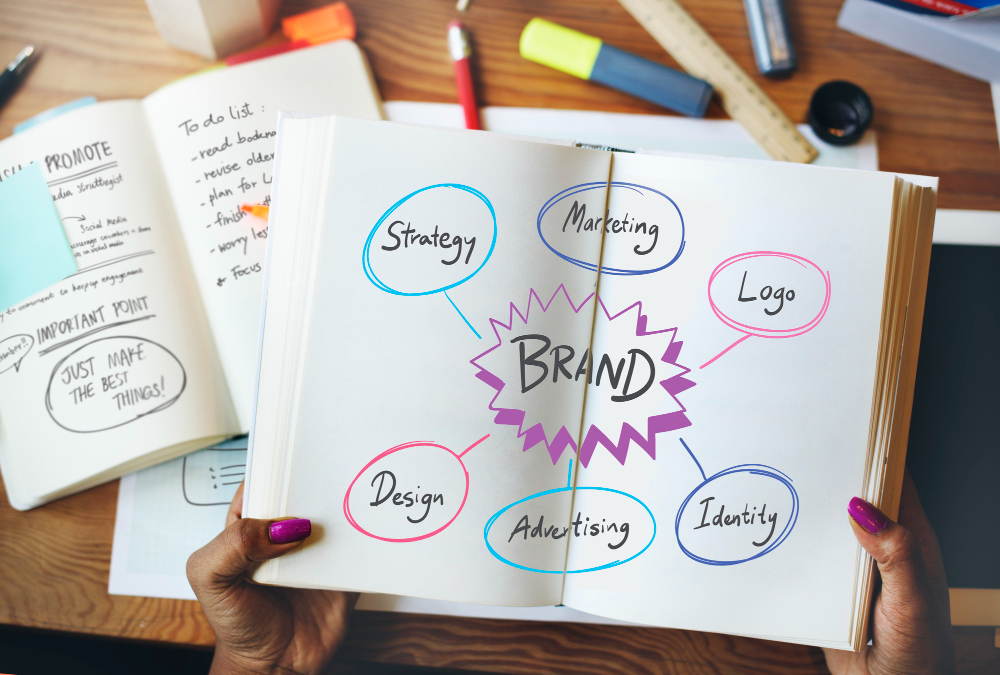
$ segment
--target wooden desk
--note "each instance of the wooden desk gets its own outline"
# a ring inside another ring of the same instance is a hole
[[[810,93],[823,81],[845,78],[864,86],[874,101],[882,169],[941,176],[940,206],[949,208],[1000,209],[1000,151],[988,86],[882,47],[837,29],[834,22],[842,0],[787,0],[800,60],[800,70],[792,79],[773,83],[757,78],[794,121],[804,121]],[[459,619],[358,612],[340,659],[355,662],[389,662],[510,673],[820,673],[826,670],[822,654],[817,649],[686,631]],[[15,512],[0,495],[0,623],[209,647],[214,638],[195,602],[108,596],[106,592],[118,482],[24,513]],[[199,58],[169,48],[160,39],[142,0],[0,0],[0,59],[8,59],[29,41],[45,46],[45,54],[23,88],[0,113],[0,138],[9,134],[14,124],[49,107],[92,93],[102,100],[145,96],[157,88],[206,65]],[[482,104],[553,107],[657,113],[661,110],[620,93],[592,85],[523,60],[516,54],[519,32],[530,17],[540,15],[604,38],[607,42],[661,62],[673,62],[614,0],[475,0],[463,17],[476,39],[476,74]],[[368,54],[385,100],[454,101],[455,89],[445,41],[445,23],[458,16],[452,0],[350,0],[358,25],[358,41]],[[741,0],[686,0],[686,7],[749,73],[755,72]],[[962,672],[999,672],[1000,651],[993,648],[993,629],[956,629]],[[320,3],[286,0],[284,12],[295,13]],[[709,116],[721,117],[724,113],[714,103]]]

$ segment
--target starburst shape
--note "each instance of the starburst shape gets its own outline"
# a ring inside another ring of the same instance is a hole
[[[656,460],[656,435],[691,426],[686,408],[677,396],[696,384],[685,377],[691,370],[678,362],[684,342],[677,340],[677,327],[649,331],[648,317],[642,313],[642,304],[639,300],[616,314],[610,313],[601,298],[597,297],[598,321],[606,321],[612,327],[617,320],[634,327],[634,333],[627,327],[630,336],[668,341],[659,359],[658,370],[667,370],[671,375],[657,382],[669,397],[671,410],[662,413],[661,399],[644,396],[628,403],[617,404],[610,424],[603,422],[592,424],[586,429],[579,450],[580,463],[588,466],[598,446],[603,447],[623,466],[632,442]],[[572,319],[589,319],[589,313],[579,314],[585,308],[590,308],[596,294],[591,293],[579,303],[574,303],[564,285],[560,285],[547,301],[543,301],[536,291],[531,288],[524,313],[511,301],[506,322],[491,317],[490,322],[497,343],[470,361],[477,369],[476,377],[496,391],[488,407],[495,413],[495,424],[516,427],[518,439],[523,439],[523,452],[543,444],[554,465],[567,449],[577,454],[577,440],[563,423],[550,438],[542,421],[535,422],[524,401],[517,406],[509,404],[509,400],[517,395],[516,385],[510,394],[504,392],[509,384],[483,364],[505,344],[505,337],[517,329],[529,326],[532,317],[555,310]],[[660,409],[651,412],[650,404]]]

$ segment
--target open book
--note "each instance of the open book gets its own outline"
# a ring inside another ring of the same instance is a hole
[[[28,508],[187,452],[249,429],[267,223],[240,210],[240,205],[268,202],[279,107],[379,119],[381,107],[361,52],[353,42],[341,41],[190,77],[167,86],[143,100],[111,101],[76,110],[0,143],[0,180],[33,162],[41,164],[80,268],[76,274],[0,314],[0,462],[8,498],[15,508]]]
[[[259,566],[253,577],[262,583],[369,591],[495,605],[563,605],[627,621],[856,649],[864,642],[873,566],[847,525],[846,504],[858,494],[893,513],[901,477],[936,198],[934,179],[786,164],[654,156],[535,143],[476,132],[448,131],[331,117],[280,117],[257,391],[244,511],[249,517],[308,517],[315,532],[301,549]]]

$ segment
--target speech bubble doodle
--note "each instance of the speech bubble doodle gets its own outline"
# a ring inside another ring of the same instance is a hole
[[[771,552],[787,539],[796,524],[799,511],[799,498],[790,477],[774,468],[757,464],[743,464],[728,468],[708,477],[686,443],[681,439],[682,444],[698,467],[704,480],[682,501],[675,520],[675,534],[681,551],[694,561],[711,566],[727,566],[749,562]]]
[[[540,209],[537,219],[537,230],[542,241],[552,252],[569,263],[595,272],[599,266],[582,258],[591,247],[583,245],[586,240],[604,235],[606,252],[622,250],[613,257],[621,267],[602,266],[600,273],[625,276],[651,274],[667,268],[678,260],[685,248],[685,225],[680,209],[670,197],[655,189],[632,183],[614,181],[586,183],[570,187],[549,199]],[[605,206],[605,188],[608,192]]]
[[[185,456],[182,463],[182,493],[186,502],[193,506],[209,506],[230,504],[245,475],[246,457],[246,449],[208,448]]]
[[[443,183],[422,188],[407,195],[391,206],[378,220],[367,237],[362,255],[363,270],[368,278],[376,287],[390,294],[412,297],[442,293],[477,337],[482,338],[446,292],[466,282],[478,273],[490,258],[495,247],[498,229],[495,211],[487,196],[472,187],[454,183]]]
[[[186,372],[177,357],[160,344],[135,336],[119,336],[98,339],[88,343],[71,352],[55,365],[45,394],[45,404],[50,417],[61,427],[74,433],[91,433],[116,428],[164,410],[174,404],[186,388]]]
[[[32,348],[34,344],[34,339],[31,335],[25,334],[16,334],[0,341],[0,374],[1,374],[13,368],[15,372],[19,372],[20,366],[24,358]]]
[[[469,489],[469,474],[462,460],[463,456],[488,438],[488,433],[459,454],[434,442],[418,441],[398,445],[380,454],[368,463],[352,481],[344,497],[343,510],[348,522],[362,534],[384,542],[403,543],[423,540],[440,533],[453,523],[465,506]]]
[[[567,480],[567,486],[536,493],[502,508],[489,519],[484,528],[484,539],[489,552],[503,563],[526,571],[553,574],[574,574],[592,572],[622,565],[636,558],[649,548],[656,536],[656,522],[651,510],[639,499],[627,493],[606,487],[586,486],[575,488],[579,492],[587,491],[587,513],[581,511],[571,515],[568,525],[565,518],[574,491]],[[573,540],[574,556],[569,562],[570,568],[564,570],[564,562],[554,569],[538,567],[553,557],[551,549],[565,550],[566,539]],[[610,522],[606,516],[612,513],[617,514]],[[572,476],[572,459],[568,475]]]
[[[517,428],[517,438],[524,438],[523,451],[542,443],[555,465],[566,448],[577,453],[575,434],[580,424],[579,415],[584,386],[588,386],[587,408],[601,411],[602,427],[592,423],[585,431],[578,455],[583,466],[587,467],[597,447],[602,445],[622,465],[633,442],[655,460],[656,456],[656,434],[691,426],[678,395],[696,384],[684,377],[691,370],[677,362],[684,342],[676,340],[677,328],[649,330],[639,301],[613,315],[598,297],[598,310],[592,324],[593,292],[576,305],[562,284],[545,303],[532,288],[524,314],[511,302],[507,322],[490,319],[498,343],[470,361],[478,370],[476,377],[496,391],[488,408],[497,414],[493,422]],[[593,325],[595,353],[590,354],[590,343],[572,344],[573,336],[590,335]],[[564,401],[560,409],[552,401]]]
[[[744,335],[699,368],[704,368],[750,337],[775,338],[787,338],[799,336],[814,329],[826,315],[831,299],[831,285],[830,274],[808,259],[794,254],[772,251],[756,251],[735,255],[725,260],[713,270],[708,283],[708,299],[713,312],[724,323]]]

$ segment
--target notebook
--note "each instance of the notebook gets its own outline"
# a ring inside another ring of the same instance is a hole
[[[193,76],[168,85],[144,99],[106,102],[74,110],[0,143],[0,179],[6,180],[35,161],[42,169],[79,268],[78,272],[7,309],[0,318],[0,351],[17,342],[20,367],[0,371],[0,465],[8,498],[15,508],[26,509],[183,454],[249,429],[267,222],[240,211],[240,205],[269,201],[277,112],[282,107],[379,119],[380,104],[361,51],[351,41],[341,41]]]
[[[559,605],[624,621],[858,649],[865,641],[873,565],[854,540],[844,509],[857,494],[894,513],[900,483],[935,203],[936,179],[785,164],[633,154],[545,144],[491,135],[331,117],[281,116],[279,128],[254,420],[251,426],[244,513],[251,518],[309,517],[314,531],[303,547],[254,570],[257,582],[290,586],[349,589],[499,606]]]

